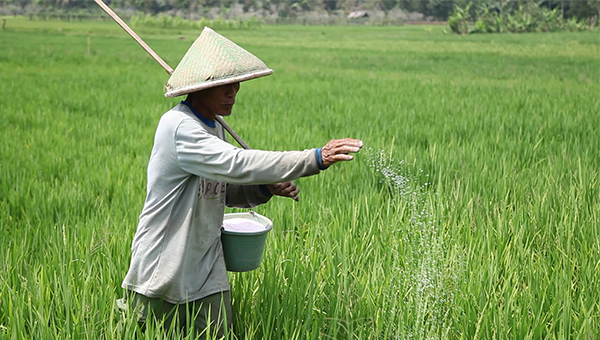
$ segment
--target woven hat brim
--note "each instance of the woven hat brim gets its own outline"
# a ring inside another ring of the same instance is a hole
[[[267,69],[232,77],[211,81],[206,82],[169,91],[165,93],[165,97],[175,97],[210,88],[233,83],[245,81],[269,75],[273,73],[273,69]]]

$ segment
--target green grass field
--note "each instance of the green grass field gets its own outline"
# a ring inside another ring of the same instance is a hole
[[[268,237],[261,269],[230,275],[235,314],[233,339],[600,339],[600,40],[598,32],[542,34],[454,36],[421,27],[266,27],[256,30],[220,32],[258,56],[276,71],[273,76],[243,83],[229,124],[255,149],[288,150],[320,147],[333,138],[360,137],[367,147],[350,163],[338,164],[318,176],[298,180],[301,202],[278,198],[254,210],[274,220],[275,227]],[[0,30],[0,305],[0,339],[133,339],[160,339],[168,331],[154,326],[140,334],[132,316],[120,317],[113,302],[123,294],[120,285],[130,262],[130,245],[145,196],[145,171],[159,117],[180,100],[162,97],[167,74],[112,22],[74,23],[29,21],[8,18],[5,30]],[[140,28],[139,34],[174,68],[199,32]]]

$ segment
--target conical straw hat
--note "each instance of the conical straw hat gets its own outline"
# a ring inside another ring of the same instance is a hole
[[[205,27],[201,34],[184,56],[165,85],[165,97],[174,97],[209,88],[232,83],[244,81],[272,74],[273,70],[269,69],[262,61],[241,47],[207,27]]]

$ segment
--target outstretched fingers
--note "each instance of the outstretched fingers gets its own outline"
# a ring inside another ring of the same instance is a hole
[[[340,161],[348,161],[353,160],[354,156],[345,154],[335,154],[330,157],[331,160],[335,162]]]
[[[332,140],[321,149],[322,159],[323,165],[327,167],[339,161],[348,161],[353,159],[354,157],[347,154],[359,152],[363,146],[363,142],[359,140],[350,138],[346,138],[342,139]]]
[[[338,154],[356,153],[360,151],[360,147],[344,144],[345,145],[341,145],[335,148],[335,153]]]

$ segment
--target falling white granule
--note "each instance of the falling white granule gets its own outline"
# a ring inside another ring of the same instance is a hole
[[[459,259],[448,257],[448,246],[445,242],[444,233],[436,216],[436,212],[428,199],[433,190],[428,187],[429,183],[420,186],[414,171],[411,167],[403,162],[395,162],[390,155],[382,150],[365,149],[371,161],[370,166],[375,170],[380,180],[389,190],[392,199],[405,204],[407,209],[401,211],[408,219],[398,218],[397,222],[389,224],[401,235],[401,246],[395,243],[390,254],[389,263],[398,263],[398,274],[392,275],[387,293],[387,301],[394,301],[391,309],[395,319],[396,308],[401,308],[414,317],[414,321],[403,325],[395,326],[393,331],[398,339],[439,339],[446,338],[452,322],[452,313],[456,312],[453,301],[461,267]]]
[[[249,219],[241,218],[230,218],[232,219],[227,219],[223,221],[223,227],[226,231],[242,233],[249,233],[263,231],[266,229],[264,225],[258,222]]]

